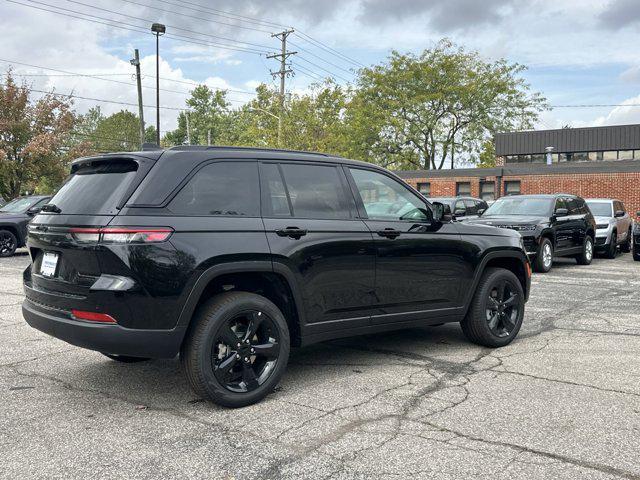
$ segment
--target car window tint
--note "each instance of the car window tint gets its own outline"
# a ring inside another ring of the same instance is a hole
[[[257,162],[237,162],[218,162],[207,165],[199,170],[195,174],[180,191],[169,204],[169,210],[179,215],[213,215],[246,216],[254,217],[259,215],[259,190],[257,166]]]
[[[564,199],[562,198],[557,198],[556,201],[554,211],[556,211],[559,209],[568,209],[568,207]]]
[[[313,165],[309,164],[283,164],[281,166],[295,217],[302,218],[327,219],[347,219],[352,217],[352,211],[356,208],[350,208],[343,183],[340,176],[340,172],[336,166]]]
[[[467,215],[477,215],[477,212],[478,208],[475,201],[466,199],[465,198],[464,202],[466,209],[466,210]]]
[[[291,216],[291,213],[283,180],[279,168],[277,164],[262,164],[261,175],[263,187],[263,206],[265,211],[265,215],[272,216]]]
[[[467,212],[465,204],[463,200],[457,200],[454,207],[454,212],[458,211],[462,211],[462,213],[458,213],[457,215],[462,216],[467,214]]]
[[[577,215],[581,214],[579,205],[577,199],[572,197],[568,197],[566,200],[567,207],[569,211],[569,215]]]
[[[363,203],[368,217],[375,220],[427,220],[427,216],[424,212],[427,207],[423,202],[400,183],[386,175],[374,171],[350,168],[350,170]]]

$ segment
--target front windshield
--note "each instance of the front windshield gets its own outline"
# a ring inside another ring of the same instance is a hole
[[[612,206],[610,202],[593,202],[587,201],[587,204],[593,215],[595,216],[612,217],[613,215],[612,210]]]
[[[40,198],[35,198],[24,197],[20,198],[17,198],[8,203],[1,208],[0,207],[0,212],[13,213],[25,213],[29,208],[40,200]]]
[[[526,215],[545,216],[550,215],[553,207],[554,198],[534,197],[514,196],[512,197],[504,197],[496,201],[489,207],[483,215],[483,217],[492,216],[499,216],[508,215],[521,216]]]

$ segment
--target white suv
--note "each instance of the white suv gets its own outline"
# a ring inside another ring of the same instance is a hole
[[[633,222],[621,201],[613,199],[585,199],[587,204],[596,220],[596,237],[595,244],[597,250],[603,252],[609,258],[614,258],[617,252],[618,245],[623,252],[627,253],[631,251],[631,246]]]

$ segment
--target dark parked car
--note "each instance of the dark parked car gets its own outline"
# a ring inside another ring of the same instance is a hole
[[[189,383],[198,394],[222,405],[237,407],[256,402],[273,390],[286,368],[290,347],[342,337],[458,321],[469,340],[492,348],[510,344],[520,328],[530,287],[530,266],[519,234],[503,229],[445,221],[443,204],[430,204],[392,173],[370,164],[311,153],[219,147],[177,147],[165,151],[118,154],[79,159],[73,163],[70,177],[40,215],[30,224],[28,245],[32,263],[25,271],[23,313],[29,325],[72,344],[101,352],[123,363],[146,358],[172,358],[179,352]]]
[[[593,255],[596,226],[593,216],[583,198],[566,194],[553,194],[551,195],[522,195],[502,197],[489,207],[479,219],[471,222],[517,230],[522,236],[527,254],[532,258],[534,269],[539,272],[547,272],[551,269],[554,256],[563,257],[574,257],[579,264],[586,265],[591,263]]]
[[[14,199],[0,208],[0,257],[8,257],[13,255],[16,249],[25,245],[27,233],[27,224],[32,218],[48,200],[51,197],[43,196],[23,196]]]
[[[633,225],[633,243],[632,247],[633,251],[633,259],[636,261],[640,261],[640,222],[636,221]],[[640,212],[635,213],[640,221]]]
[[[484,200],[471,197],[436,197],[428,199],[432,202],[437,202],[448,205],[454,218],[458,220],[464,220],[475,219],[487,209],[488,205]]]

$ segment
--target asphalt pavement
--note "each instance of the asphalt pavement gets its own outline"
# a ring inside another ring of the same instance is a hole
[[[640,266],[628,253],[614,260],[596,259],[591,266],[577,266],[573,260],[558,260],[549,274],[535,274],[523,327],[517,340],[506,348],[491,350],[467,343],[457,324],[332,341],[294,351],[281,385],[263,403],[233,411],[204,402],[189,390],[177,359],[121,365],[97,353],[74,347],[27,327],[21,315],[21,273],[30,261],[25,253],[0,262],[0,479],[50,478],[365,479],[423,478],[427,479],[640,478]]]

